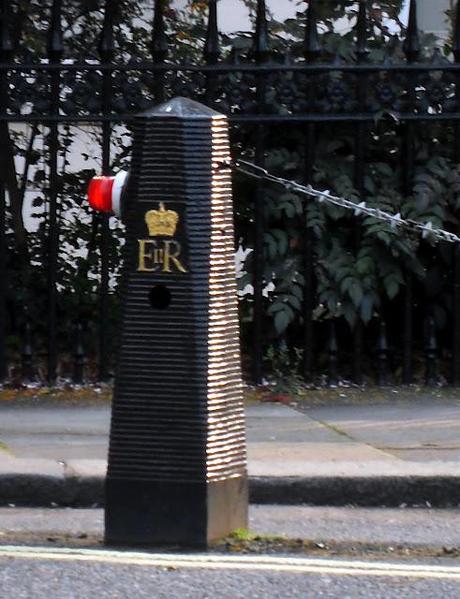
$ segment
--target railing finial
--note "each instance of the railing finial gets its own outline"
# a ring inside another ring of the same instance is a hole
[[[317,23],[316,0],[310,0],[307,11],[306,31],[305,38],[304,54],[306,58],[312,60],[318,57],[321,51],[319,40],[319,36]]]
[[[151,46],[151,52],[154,63],[161,63],[166,59],[168,51],[168,40],[166,32],[164,16],[165,6],[165,0],[155,0],[155,7]]]
[[[59,61],[63,54],[64,48],[63,44],[62,27],[61,21],[62,17],[62,0],[53,0],[51,16],[51,21],[47,49],[49,58],[54,61]]]
[[[255,29],[253,49],[254,54],[257,60],[261,61],[268,60],[270,53],[270,48],[268,28],[266,5],[265,0],[257,0],[256,29]]]
[[[114,53],[114,16],[115,6],[113,0],[106,0],[104,15],[104,20],[101,34],[98,48],[100,56],[104,62],[109,62],[113,59]]]
[[[407,32],[403,47],[404,51],[409,62],[414,62],[418,59],[420,52],[420,45],[417,15],[417,0],[410,0],[409,17]]]
[[[368,54],[367,41],[367,28],[368,24],[367,19],[367,13],[366,0],[360,0],[359,5],[358,17],[357,24],[357,42],[356,51],[358,59],[360,62],[364,60]]]
[[[208,4],[209,6],[209,11],[207,33],[204,51],[204,55],[205,59],[208,64],[214,64],[218,61],[220,54],[219,37],[217,15],[217,0],[209,0]]]

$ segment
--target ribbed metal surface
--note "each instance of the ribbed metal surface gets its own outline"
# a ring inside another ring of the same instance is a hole
[[[108,477],[119,480],[195,482],[227,479],[245,475],[246,463],[234,257],[234,238],[230,175],[212,166],[230,157],[226,118],[193,102],[178,100],[137,118],[134,127],[133,155],[124,218],[127,227],[122,286],[122,328],[112,417]],[[139,239],[150,238],[144,217],[148,210],[157,210],[160,202],[179,215],[178,238],[183,248],[181,256],[188,272],[138,272]],[[148,293],[156,285],[166,285],[172,297],[169,307],[163,310],[152,308]]]

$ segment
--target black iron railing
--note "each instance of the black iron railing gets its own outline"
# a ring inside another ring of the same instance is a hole
[[[454,128],[452,155],[460,163],[460,7],[454,37],[453,62],[436,55],[432,61],[422,60],[416,17],[417,0],[411,0],[409,24],[404,44],[405,62],[368,63],[368,2],[360,1],[355,36],[355,62],[322,60],[321,37],[318,30],[315,0],[310,0],[305,19],[305,41],[302,56],[291,58],[273,54],[264,0],[258,0],[252,51],[222,56],[218,26],[218,2],[209,0],[207,32],[203,45],[202,63],[175,63],[168,39],[164,0],[156,0],[149,57],[122,63],[115,53],[116,1],[106,0],[99,46],[99,62],[63,60],[65,45],[62,32],[64,4],[59,0],[50,3],[48,55],[27,63],[17,58],[12,44],[10,2],[0,2],[0,127],[4,133],[10,124],[37,124],[46,127],[48,174],[44,186],[48,203],[47,226],[48,236],[44,269],[47,275],[46,377],[51,383],[56,380],[59,351],[58,332],[59,324],[57,275],[61,233],[60,210],[60,157],[62,126],[94,123],[102,129],[102,173],[110,173],[112,163],[111,148],[113,124],[129,122],[133,114],[149,103],[160,102],[173,95],[189,95],[227,113],[236,132],[250,131],[255,164],[265,165],[268,136],[273,127],[300,127],[304,141],[302,181],[313,181],[319,127],[326,125],[348,125],[353,139],[354,186],[360,196],[365,194],[366,152],[370,131],[379,113],[395,120],[395,127],[404,128],[404,146],[400,153],[405,165],[401,191],[408,197],[413,191],[417,129],[425,123]],[[317,304],[314,270],[315,239],[308,225],[303,235],[302,266],[305,283],[302,313],[303,373],[310,380],[315,372],[319,341],[323,343],[325,362],[321,368],[329,372],[330,384],[337,380],[341,338],[333,321],[315,342],[314,310]],[[265,232],[265,188],[261,182],[254,197],[253,287],[252,370],[255,382],[263,380],[266,311]],[[110,284],[109,242],[111,236],[108,217],[96,218],[100,248],[99,316],[98,321],[98,379],[106,380],[111,373],[109,312]],[[7,336],[12,333],[7,308],[9,264],[6,240],[9,206],[6,177],[0,177],[0,378],[5,380],[12,357],[7,352]],[[446,354],[452,360],[451,381],[456,385],[460,380],[460,248],[456,249],[452,276],[453,300],[450,340],[443,343]],[[413,381],[414,337],[414,287],[411,273],[406,276],[402,344],[402,383]],[[376,341],[377,381],[384,385],[389,368],[389,344],[385,322],[380,321]],[[432,317],[426,321],[425,351],[428,383],[436,380],[436,361],[439,354]],[[354,381],[361,383],[366,332],[363,324],[354,327],[352,368]],[[32,343],[34,323],[26,321],[23,330],[23,373],[33,371]],[[75,328],[74,377],[79,383],[83,377],[83,335],[80,322]],[[91,76],[96,83],[95,103],[84,103],[79,92],[85,78]],[[26,113],[20,97],[41,96],[45,110]],[[128,98],[123,83],[128,77],[133,81]]]

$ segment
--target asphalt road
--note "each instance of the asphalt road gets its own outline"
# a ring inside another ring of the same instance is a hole
[[[36,509],[0,508],[0,598],[31,599],[163,599],[257,599],[324,598],[407,599],[428,598],[457,599],[460,595],[460,560],[454,556],[434,558],[428,547],[459,546],[459,512],[455,510],[404,509],[400,510],[263,506],[251,506],[250,527],[254,533],[308,539],[312,542],[333,541],[345,544],[340,552],[312,548],[300,553],[286,551],[294,548],[283,544],[264,548],[235,546],[207,553],[191,552],[167,552],[115,551],[102,547],[103,510]],[[378,543],[407,546],[411,551],[392,554]],[[356,543],[366,543],[359,554],[353,548]]]
[[[460,565],[442,563],[432,566],[405,562],[401,564],[296,558],[249,556],[202,556],[195,554],[139,554],[116,552],[72,552],[2,547],[0,551],[0,585],[2,597],[14,597],[18,599],[105,599],[146,598],[229,599],[350,598],[377,599],[410,598],[457,599],[460,594]]]
[[[255,535],[283,537],[293,539],[307,539],[319,543],[364,544],[417,547],[460,547],[460,510],[437,510],[424,508],[416,509],[344,508],[297,506],[251,505],[249,511],[249,529]],[[49,536],[61,536],[77,539],[82,535],[96,539],[103,538],[104,514],[102,509],[59,509],[0,508],[0,545],[8,541],[18,545],[20,540],[34,539],[35,543],[42,543]]]

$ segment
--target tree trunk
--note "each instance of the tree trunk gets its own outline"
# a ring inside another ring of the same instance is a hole
[[[20,191],[14,158],[15,158],[15,147],[10,135],[8,123],[0,122],[0,146],[2,150],[0,153],[0,161],[2,176],[9,198],[9,202],[11,218],[11,224],[16,248],[19,254],[24,257],[28,255],[27,232],[25,228],[22,213],[24,198],[24,194]]]

